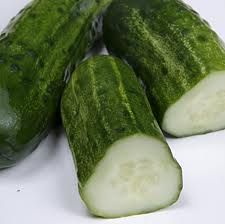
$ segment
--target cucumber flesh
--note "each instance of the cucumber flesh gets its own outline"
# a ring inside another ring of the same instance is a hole
[[[194,134],[200,134],[223,129],[225,126],[225,84],[225,71],[212,73],[200,82],[183,96],[174,104],[166,111],[162,124],[162,128],[167,132],[179,137],[180,136],[186,136]]]
[[[173,204],[177,199],[180,193],[180,189],[182,185],[180,175],[181,177],[181,169],[168,150],[168,146],[158,139],[142,134],[137,134],[117,141],[108,149],[105,156],[99,163],[93,175],[88,181],[82,191],[81,195],[89,209],[94,214],[103,217],[112,218],[133,215],[155,211]]]

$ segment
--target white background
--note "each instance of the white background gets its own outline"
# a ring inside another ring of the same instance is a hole
[[[126,223],[143,224],[220,224],[225,224],[225,131],[210,134],[206,135],[181,139],[167,139],[175,156],[183,168],[184,180],[184,188],[180,200],[174,206],[152,214],[113,220],[100,219],[89,216],[78,194],[74,167],[72,159],[64,133],[60,130],[56,130],[51,133],[47,139],[43,141],[37,150],[30,156],[14,168],[2,171],[0,171],[0,224],[68,224],[105,223],[122,224]],[[197,10],[206,19],[225,41],[225,0],[188,0],[187,2]],[[4,28],[12,17],[29,1],[27,0],[0,0],[0,31]]]

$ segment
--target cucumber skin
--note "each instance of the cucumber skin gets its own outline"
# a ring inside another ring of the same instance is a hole
[[[169,155],[173,158],[172,154],[156,121],[152,112],[146,96],[139,82],[131,68],[119,59],[108,56],[97,56],[84,62],[75,70],[69,83],[64,92],[61,102],[61,114],[63,123],[76,166],[79,183],[79,189],[81,197],[86,201],[85,196],[82,195],[82,190],[89,179],[95,171],[96,166],[104,157],[109,147],[113,145],[116,141],[132,135],[143,134],[156,138],[164,143],[168,148]],[[180,197],[178,192],[178,197],[174,199],[174,203]],[[92,213],[96,215],[96,212],[89,208]],[[176,162],[179,169],[182,170],[177,162]],[[179,189],[182,190],[182,183]]]
[[[10,24],[3,32],[0,37],[0,145],[0,169],[10,167],[14,165],[33,151],[39,143],[47,134],[55,119],[60,102],[60,98],[71,70],[73,70],[75,66],[84,56],[88,48],[91,47],[94,37],[92,22],[94,18],[104,10],[110,2],[110,0],[102,0],[98,1],[92,0],[60,0],[56,1],[50,0],[34,0],[31,4],[21,11],[19,15],[12,20]],[[65,70],[67,70],[67,74],[65,76]]]
[[[218,71],[225,70],[225,52],[224,43],[210,27],[208,23],[199,17],[198,13],[181,1],[177,0],[115,0],[109,8],[104,18],[103,26],[104,40],[109,51],[113,54],[124,59],[131,65],[138,76],[142,79],[146,86],[147,95],[152,107],[153,113],[161,126],[164,115],[168,108],[175,103],[188,91],[213,71]]]

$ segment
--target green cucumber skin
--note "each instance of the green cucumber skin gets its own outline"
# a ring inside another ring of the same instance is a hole
[[[56,1],[50,0],[35,0],[19,14],[3,32],[0,37],[0,168],[4,168],[12,166],[32,152],[47,133],[49,128],[55,119],[61,96],[70,72],[75,66],[84,56],[87,50],[92,44],[94,36],[92,22],[105,8],[110,2],[110,0],[60,0]],[[67,70],[67,76],[65,76],[65,70]]]
[[[81,197],[82,195],[82,189],[95,171],[96,166],[106,153],[108,148],[120,139],[137,134],[143,134],[154,137],[167,144],[157,123],[152,112],[146,96],[138,80],[133,71],[127,64],[123,63],[120,59],[109,56],[97,56],[84,62],[75,70],[69,83],[64,92],[61,103],[61,112],[63,123],[74,159],[76,161]]]
[[[188,91],[213,71],[220,71],[225,70],[225,50],[223,42],[204,20],[192,9],[181,1],[177,0],[115,0],[109,8],[104,18],[103,26],[104,40],[109,51],[115,55],[126,60],[133,68],[138,76],[142,79],[146,86],[147,95],[152,107],[153,112],[157,119],[160,125],[162,125],[162,120],[167,109],[176,102]]]

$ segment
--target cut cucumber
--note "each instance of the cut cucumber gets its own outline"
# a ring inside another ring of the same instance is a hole
[[[198,134],[223,129],[225,125],[225,71],[221,72],[215,72],[211,74],[204,79],[199,83],[191,90],[186,93],[178,102],[174,104],[166,111],[162,124],[163,129],[169,133],[172,133],[173,135],[182,136],[190,135],[194,133]]]
[[[170,205],[177,201],[182,187],[182,173],[179,164],[175,161],[158,125],[153,115],[149,104],[145,94],[139,82],[134,73],[129,66],[121,62],[119,59],[108,56],[99,56],[88,60],[80,65],[73,75],[63,95],[61,109],[63,122],[68,138],[71,150],[78,169],[79,188],[81,196],[91,213],[97,216],[112,218],[152,212]]]
[[[223,87],[225,71],[225,46],[219,37],[210,27],[206,21],[201,18],[196,12],[180,0],[114,0],[107,12],[104,19],[104,40],[109,51],[127,61],[134,69],[136,74],[141,78],[145,85],[147,94],[152,107],[153,112],[163,130],[175,136],[179,137],[205,133],[218,130],[225,128],[225,108],[224,103],[225,87]]]

